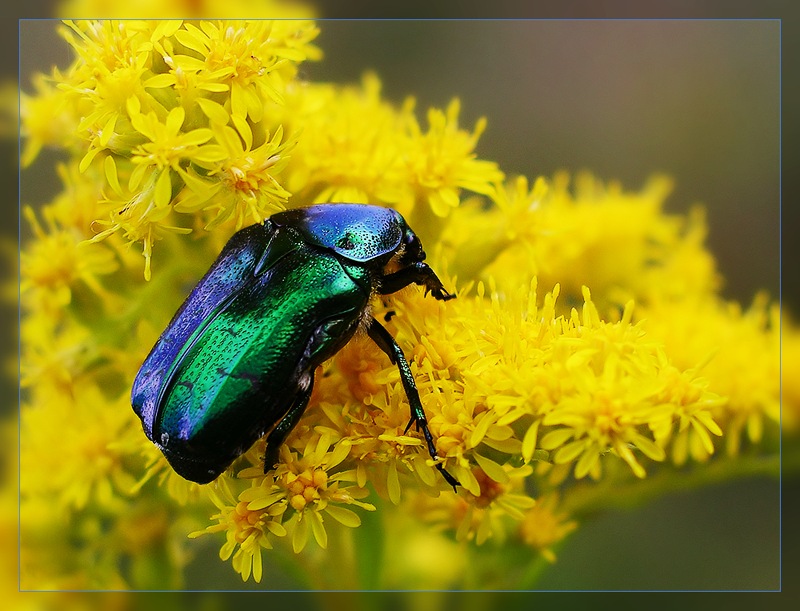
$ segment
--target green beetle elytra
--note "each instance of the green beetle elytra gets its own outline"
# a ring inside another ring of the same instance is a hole
[[[410,405],[411,421],[423,433],[429,453],[444,478],[454,489],[459,483],[440,464],[412,373],[403,352],[389,332],[369,314],[371,296],[393,293],[410,284],[420,285],[438,301],[453,298],[426,262],[421,242],[396,210],[364,204],[322,204],[280,212],[233,235],[205,276],[198,283],[155,344],[136,377],[132,391],[132,407],[142,421],[144,432],[162,451],[175,471],[188,480],[204,484],[215,479],[257,440],[268,433],[264,472],[275,466],[280,445],[301,417],[310,399],[316,367],[338,352],[361,326],[397,367]]]

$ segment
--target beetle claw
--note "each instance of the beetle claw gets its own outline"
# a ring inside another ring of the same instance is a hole
[[[436,467],[446,481],[453,489],[454,493],[457,493],[457,486],[461,486],[460,482],[448,472],[446,470],[441,463],[436,463]]]
[[[429,293],[437,300],[444,301],[448,301],[457,297],[456,293],[451,293],[446,290],[439,282],[438,286],[434,286],[433,288],[426,287],[425,293],[426,295]]]
[[[403,435],[407,434],[412,425],[413,424],[417,423],[416,431],[417,430],[418,432],[419,428],[419,427],[415,417],[412,416],[405,428]]]

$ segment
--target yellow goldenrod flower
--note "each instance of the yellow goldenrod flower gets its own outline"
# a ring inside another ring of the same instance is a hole
[[[403,190],[397,162],[400,136],[401,120],[393,108],[380,98],[380,83],[374,75],[366,75],[362,87],[340,88],[312,83],[296,84],[287,91],[286,123],[292,131],[302,130],[302,137],[294,151],[291,166],[288,170],[287,188],[298,197],[310,202],[340,201],[358,203],[380,201],[394,204],[402,198]]]
[[[20,161],[22,167],[28,167],[38,155],[42,148],[52,146],[65,146],[75,140],[74,125],[78,117],[72,114],[63,94],[44,75],[40,74],[34,78],[35,95],[29,95],[23,92],[19,94],[19,105],[21,112],[22,125],[21,132],[26,140]],[[53,76],[53,81],[58,80],[58,71]]]
[[[280,173],[289,161],[286,152],[295,143],[291,141],[281,142],[283,129],[279,126],[272,138],[255,148],[247,141],[243,144],[237,132],[226,125],[216,124],[213,129],[216,141],[220,143],[214,147],[206,147],[202,159],[197,160],[198,167],[207,169],[208,181],[195,172],[185,172],[182,177],[190,193],[175,204],[175,211],[191,213],[201,210],[218,210],[216,217],[204,228],[211,229],[234,215],[236,229],[240,228],[248,221],[257,222],[282,208],[290,194],[273,177]]]
[[[800,334],[796,333],[797,325],[788,315],[784,313],[780,333],[780,345],[781,377],[780,381],[782,402],[780,414],[783,435],[792,436],[796,434],[800,425],[800,378],[792,374],[793,368],[792,364],[800,362]],[[774,327],[771,333],[776,333]]]
[[[366,74],[360,88],[309,84],[291,88],[287,100],[287,123],[303,133],[289,168],[289,188],[297,197],[314,202],[342,201],[349,202],[381,202],[393,206],[423,230],[423,240],[441,223],[435,217],[443,217],[457,205],[462,189],[483,194],[492,194],[503,175],[494,162],[476,159],[474,150],[486,121],[481,119],[471,134],[458,128],[459,101],[454,100],[445,112],[432,108],[428,114],[429,130],[423,133],[414,113],[414,103],[411,98],[397,111],[380,98],[380,82],[374,74]]]
[[[42,494],[47,490],[58,507],[82,509],[90,502],[103,506],[118,502],[118,496],[127,494],[136,482],[128,469],[129,457],[122,445],[126,438],[136,439],[135,417],[130,417],[124,396],[112,402],[107,401],[98,387],[84,384],[75,388],[75,397],[63,395],[49,404],[40,404],[34,409],[26,409],[21,424],[23,441],[21,453],[21,490],[23,495]],[[73,430],[77,434],[65,434]],[[51,451],[56,446],[59,452]]]
[[[167,232],[190,232],[191,228],[174,224],[174,211],[195,213],[200,209],[216,213],[216,224],[233,217],[237,228],[247,219],[258,222],[284,205],[289,194],[278,179],[286,164],[285,150],[292,142],[282,142],[282,128],[275,108],[282,104],[286,83],[295,77],[297,63],[320,55],[311,42],[319,30],[309,21],[180,22],[111,21],[68,21],[61,32],[79,57],[64,73],[54,72],[50,79],[58,84],[56,91],[46,88],[46,96],[23,98],[23,132],[27,137],[25,163],[30,163],[44,144],[80,148],[74,134],[86,144],[79,166],[81,172],[97,176],[98,188],[109,196],[104,206],[110,219],[98,222],[108,227],[92,239],[102,240],[121,230],[128,241],[142,242],[145,259],[145,277],[149,280],[153,243]],[[73,132],[44,126],[49,114],[72,119],[81,117]],[[228,197],[215,198],[221,188]]]
[[[738,304],[707,297],[674,301],[657,300],[644,310],[643,317],[647,318],[649,332],[665,345],[666,350],[681,366],[699,369],[711,390],[727,399],[712,410],[715,419],[725,428],[725,445],[729,454],[738,454],[744,433],[750,443],[761,443],[766,422],[780,423],[779,384],[780,359],[779,312],[777,304],[769,304],[765,294],[757,296],[751,307],[744,312]],[[791,401],[785,404],[791,408]]]
[[[487,458],[476,457],[480,467],[473,468],[473,478],[478,482],[479,494],[468,493],[457,496],[450,495],[433,498],[422,494],[416,495],[408,505],[410,511],[438,529],[450,529],[458,541],[475,541],[479,546],[491,538],[500,544],[504,542],[511,526],[518,523],[526,512],[535,505],[535,501],[524,491],[525,478],[533,472],[530,466],[515,468],[505,465],[501,466]]]
[[[189,537],[196,537],[208,532],[226,531],[227,542],[220,551],[220,557],[224,562],[233,556],[232,564],[235,570],[241,574],[243,581],[249,579],[251,572],[255,581],[260,582],[262,577],[262,563],[261,548],[272,549],[269,536],[283,537],[287,532],[280,522],[282,514],[286,508],[286,502],[278,495],[241,494],[238,503],[223,485],[219,485],[219,491],[210,490],[210,498],[220,511],[211,519],[218,519],[218,524],[203,531],[191,533]],[[253,488],[256,493],[261,490]]]
[[[428,203],[432,212],[442,218],[459,205],[460,199],[459,190],[463,188],[476,193],[490,196],[494,194],[496,184],[503,180],[503,175],[494,162],[475,159],[474,150],[480,137],[486,126],[486,118],[479,120],[472,133],[466,133],[458,128],[459,100],[451,101],[445,112],[432,108],[428,113],[429,131],[424,134],[412,114],[409,120],[410,142],[408,148],[403,154],[404,178],[415,190],[415,200]],[[408,112],[413,108],[409,105]]]
[[[698,208],[687,219],[663,214],[662,206],[671,189],[671,181],[664,177],[655,177],[639,192],[626,192],[616,183],[604,184],[594,177],[585,173],[577,176],[572,189],[569,175],[561,172],[550,181],[539,180],[529,192],[525,179],[517,179],[498,193],[498,210],[489,216],[483,239],[494,241],[482,247],[480,254],[487,250],[492,258],[484,271],[511,287],[525,280],[524,275],[533,269],[542,286],[561,285],[563,295],[570,301],[580,301],[582,286],[590,286],[596,295],[601,295],[600,309],[604,314],[610,307],[619,308],[632,298],[640,303],[659,296],[675,298],[691,295],[712,293],[720,287],[713,258],[703,246],[706,231],[704,217]],[[475,255],[468,251],[460,254],[470,262]]]
[[[246,582],[252,572],[255,581],[260,581],[262,574],[261,548],[271,549],[269,535],[281,537],[291,533],[292,548],[296,554],[304,549],[311,534],[321,548],[326,548],[328,537],[325,525],[325,516],[344,526],[354,528],[361,524],[359,516],[341,505],[354,505],[367,510],[375,510],[374,506],[357,500],[367,495],[367,490],[341,483],[351,478],[348,472],[332,472],[348,454],[349,444],[340,442],[331,450],[331,434],[311,435],[300,456],[284,446],[280,449],[282,462],[272,473],[264,474],[262,464],[242,471],[237,475],[252,484],[234,499],[230,486],[236,485],[223,476],[215,489],[210,490],[211,499],[221,512],[212,517],[219,523],[190,535],[194,537],[207,533],[222,531],[227,532],[227,541],[219,556],[226,561],[233,553],[233,566]],[[255,459],[259,464],[263,451]]]
[[[289,0],[172,0],[165,2],[158,0],[136,0],[136,12],[139,16],[154,19],[176,19],[189,17],[200,18],[218,18],[221,14],[238,15],[247,15],[252,19],[306,19],[316,17],[316,12],[313,7],[300,1]],[[105,18],[128,18],[131,12],[130,5],[108,0],[64,0],[59,2],[56,12],[56,17],[67,17],[77,15],[93,15]]]
[[[520,535],[526,544],[538,550],[547,561],[552,563],[556,562],[556,556],[552,548],[578,527],[577,521],[569,520],[565,513],[559,512],[558,503],[558,494],[551,493],[538,499],[536,504],[528,510],[520,524]]]
[[[48,232],[44,229],[31,208],[25,207],[23,212],[37,239],[20,254],[21,275],[20,292],[25,298],[40,301],[42,310],[56,317],[59,309],[70,303],[72,296],[72,289],[79,280],[94,290],[98,296],[103,296],[105,292],[96,276],[113,273],[119,267],[112,253],[105,249],[92,248],[81,242],[82,235],[73,228],[59,228],[51,212],[45,212],[45,220],[49,222]],[[58,257],[54,258],[54,253],[58,253]]]

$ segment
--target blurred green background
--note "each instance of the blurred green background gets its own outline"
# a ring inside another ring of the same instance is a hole
[[[604,179],[618,179],[626,189],[637,190],[654,171],[671,175],[677,185],[668,203],[669,211],[684,212],[696,202],[708,207],[709,244],[727,281],[723,294],[748,304],[757,290],[765,289],[777,298],[779,279],[779,198],[780,22],[768,21],[345,21],[322,21],[319,42],[326,59],[303,67],[307,79],[355,83],[368,68],[380,75],[386,98],[399,104],[408,95],[416,96],[421,117],[430,105],[444,107],[454,95],[462,100],[462,125],[470,129],[477,117],[488,117],[488,128],[477,147],[480,157],[497,161],[507,174],[549,175],[558,169],[589,170]],[[776,480],[756,479],[673,495],[632,511],[611,511],[582,526],[559,552],[559,561],[542,577],[542,589],[773,589],[779,587],[779,486]],[[55,35],[52,21],[22,21],[20,51],[23,89],[30,91],[29,74],[70,61],[66,45]],[[53,156],[44,155],[22,178],[22,203],[43,204],[60,188],[56,181],[43,180],[43,170],[53,164]],[[508,608],[525,608],[525,598]]]

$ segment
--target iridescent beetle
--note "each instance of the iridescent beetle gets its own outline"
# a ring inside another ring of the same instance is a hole
[[[219,256],[172,319],[143,364],[132,386],[132,404],[148,438],[160,448],[177,473],[189,480],[204,484],[215,479],[257,440],[268,433],[264,472],[275,466],[280,445],[302,416],[312,392],[315,369],[345,346],[361,326],[398,368],[411,410],[411,421],[424,436],[429,454],[446,481],[455,488],[458,483],[441,465],[411,371],[402,351],[389,332],[371,316],[369,306],[372,295],[393,293],[410,284],[421,285],[439,301],[453,298],[426,262],[421,242],[396,210],[363,204],[323,204],[280,212],[233,235]]]

